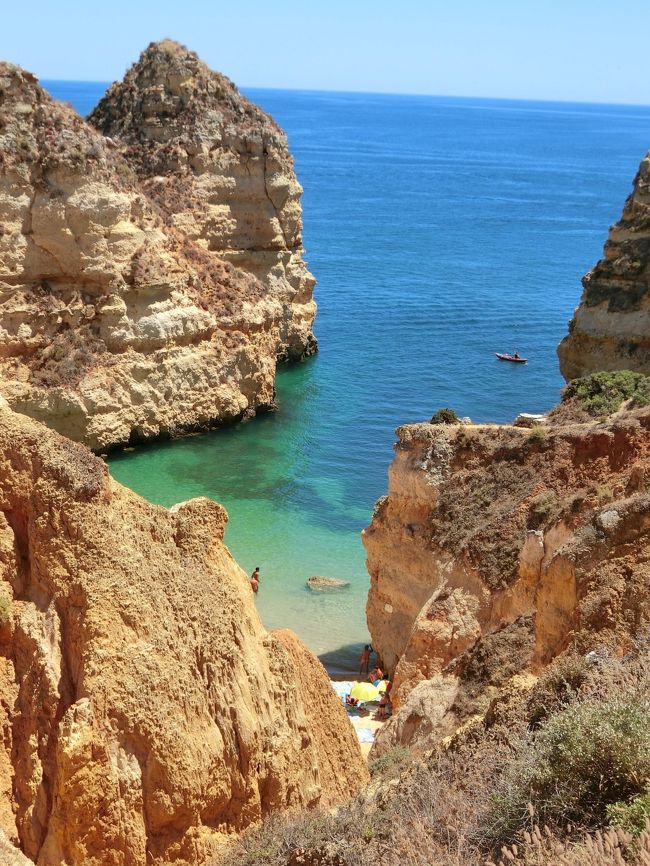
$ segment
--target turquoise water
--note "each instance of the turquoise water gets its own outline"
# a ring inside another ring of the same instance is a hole
[[[304,233],[308,261],[317,279],[319,356],[278,374],[279,413],[229,429],[118,455],[110,459],[113,476],[151,500],[166,505],[200,494],[215,498],[229,509],[227,542],[246,571],[260,564],[263,578],[257,604],[267,626],[291,626],[337,673],[353,667],[358,645],[367,639],[364,611],[368,582],[359,532],[369,521],[374,500],[386,491],[386,474],[396,425],[426,418],[446,404],[477,421],[509,421],[520,411],[542,411],[556,403],[561,385],[555,350],[581,293],[580,277],[600,256],[608,225],[618,218],[640,159],[650,145],[650,108],[256,90],[246,93],[274,115],[287,131],[303,187]],[[49,90],[86,113],[99,97],[104,84],[48,82]],[[314,573],[350,579],[351,589],[327,596],[311,595],[303,582]],[[531,361],[523,367],[498,363],[492,353],[515,347]]]

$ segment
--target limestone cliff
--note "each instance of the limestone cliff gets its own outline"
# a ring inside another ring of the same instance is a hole
[[[206,863],[222,835],[240,829],[276,809],[336,804],[363,785],[368,775],[346,713],[331,689],[325,672],[293,636],[273,637],[262,628],[248,582],[222,542],[226,515],[221,505],[199,498],[167,510],[149,504],[112,480],[101,460],[79,445],[4,406],[0,412],[0,708],[3,737],[0,746],[0,827],[38,866],[155,866]],[[315,694],[322,710],[316,715],[310,706]]]
[[[116,115],[108,111],[121,92],[125,137],[140,108],[143,128],[156,129],[164,144],[128,148],[102,135],[68,108],[51,100],[30,74],[8,64],[0,64],[0,391],[16,409],[95,449],[205,427],[272,407],[277,357],[299,357],[312,351],[313,280],[301,258],[299,192],[284,136],[267,116],[238,96],[233,86],[207,69],[190,53],[167,43],[149,48],[139,67],[145,78],[160,75],[168,85],[115,85],[93,119],[116,125]],[[173,104],[182,104],[181,93],[201,92],[167,129]],[[191,114],[201,112],[202,124],[191,125]],[[178,65],[185,63],[185,75],[178,79]],[[135,102],[127,107],[124,87]],[[207,171],[198,170],[203,157]]]
[[[642,161],[634,183],[633,192],[626,201],[621,219],[611,228],[604,249],[604,256],[583,279],[584,292],[569,327],[569,333],[558,346],[561,371],[567,381],[593,372],[626,369],[650,375],[650,153]]]
[[[302,258],[300,188],[284,133],[271,117],[241,95],[230,79],[210,70],[194,53],[175,42],[168,40],[151,44],[121,82],[113,84],[88,119],[103,133],[118,142],[146,192],[160,207],[168,223],[205,249],[217,252],[224,258],[258,277],[266,295],[277,304],[277,350],[280,357],[301,358],[316,348],[311,328],[316,310],[312,297],[314,281]]]
[[[530,431],[513,427],[417,424],[399,428],[395,459],[389,471],[389,495],[378,503],[370,526],[363,535],[371,581],[366,614],[373,642],[394,677],[394,705],[399,711],[379,738],[379,748],[401,742],[430,742],[454,730],[464,719],[485,709],[488,699],[513,676],[539,670],[571,644],[589,648],[591,635],[618,651],[626,648],[630,635],[648,621],[650,530],[650,410],[621,411],[606,423],[558,424]]]

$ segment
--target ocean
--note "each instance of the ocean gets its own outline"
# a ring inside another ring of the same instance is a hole
[[[542,412],[557,403],[562,383],[555,351],[581,294],[580,278],[600,257],[608,226],[618,218],[640,160],[650,145],[650,107],[246,89],[244,93],[272,114],[287,132],[302,186],[305,254],[316,279],[318,356],[278,373],[279,412],[228,429],[113,455],[109,466],[114,477],[152,501],[168,506],[193,496],[206,495],[224,503],[231,517],[225,541],[248,574],[259,564],[262,578],[257,604],[267,627],[292,627],[336,675],[353,671],[360,645],[368,639],[364,604],[369,584],[359,532],[370,521],[374,501],[386,491],[396,425],[428,419],[435,410],[446,405],[476,421],[510,422],[519,412]],[[51,93],[86,114],[105,91],[105,83],[43,81]],[[327,595],[310,593],[304,582],[313,574],[349,579],[349,589]],[[493,352],[515,349],[530,359],[526,366],[498,363]]]

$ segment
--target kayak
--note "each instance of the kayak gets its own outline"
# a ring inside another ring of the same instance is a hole
[[[495,353],[498,359],[504,361],[508,361],[518,363],[527,363],[528,359],[527,358],[523,358],[517,355],[513,355],[504,353]]]

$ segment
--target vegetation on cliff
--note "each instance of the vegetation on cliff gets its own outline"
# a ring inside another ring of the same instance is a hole
[[[621,370],[612,372],[600,372],[572,380],[562,391],[562,404],[570,404],[573,408],[581,409],[591,417],[606,417],[616,412],[627,400],[630,408],[642,407],[650,404],[650,376],[628,370]]]
[[[369,790],[333,814],[320,812],[272,818],[245,833],[214,862],[223,866],[240,863],[246,866],[359,866],[408,864],[412,866],[479,866],[499,862],[533,866],[565,865],[578,866],[620,866],[624,862],[642,866],[650,853],[650,831],[646,830],[650,749],[648,702],[650,698],[650,656],[644,639],[622,660],[602,651],[584,657],[571,652],[558,659],[530,689],[510,689],[495,699],[485,715],[417,761],[402,749],[379,764]],[[538,715],[541,707],[547,708],[543,719]]]

